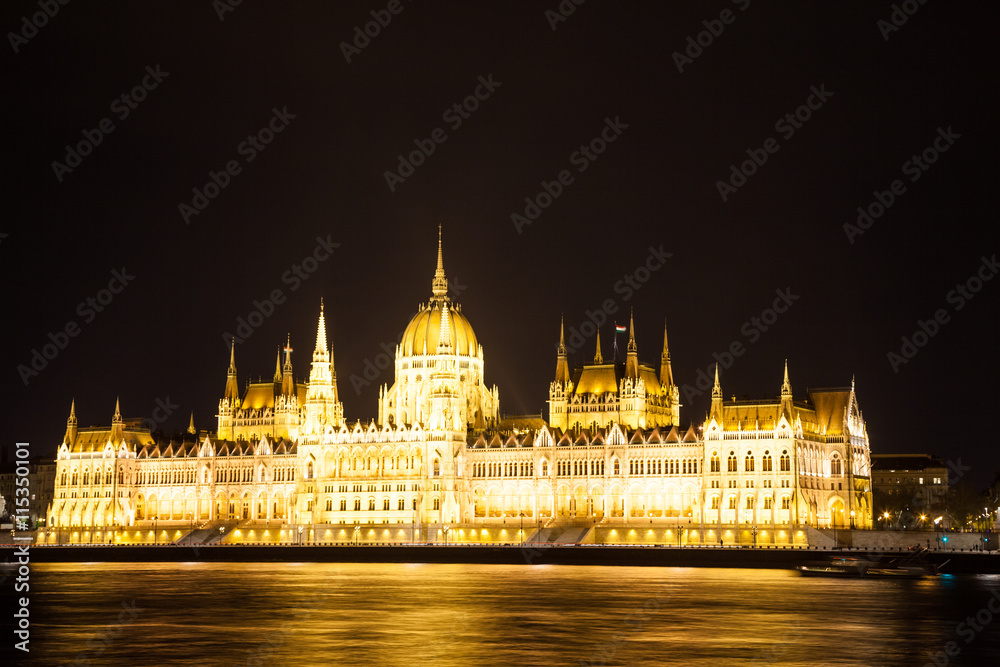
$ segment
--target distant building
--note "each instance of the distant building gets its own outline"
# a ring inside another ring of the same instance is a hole
[[[30,526],[44,525],[49,507],[54,497],[54,490],[56,463],[51,460],[34,457],[28,465],[28,491]],[[17,477],[12,463],[8,463],[0,475],[0,507],[0,515],[6,514],[11,517],[15,516],[16,501]]]
[[[949,488],[948,469],[944,461],[937,457],[927,454],[873,454],[871,458],[872,462],[872,481],[875,489],[885,491],[905,486],[911,486],[922,490],[923,507],[932,507],[941,503]]]

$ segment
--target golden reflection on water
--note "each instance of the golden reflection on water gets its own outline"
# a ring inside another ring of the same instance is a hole
[[[968,645],[956,636],[956,624],[987,604],[1000,579],[988,577],[903,581],[802,578],[787,570],[472,565],[263,563],[104,564],[38,564],[32,567],[32,656],[42,664],[373,665],[722,665],[735,664],[822,665],[924,664],[949,641],[959,640],[964,660],[989,655],[997,648],[1000,631],[990,624]]]

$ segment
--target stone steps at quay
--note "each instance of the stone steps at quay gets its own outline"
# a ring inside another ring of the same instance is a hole
[[[524,539],[526,544],[571,544],[594,543],[591,534],[593,528],[592,524],[558,524],[542,528],[533,532]]]

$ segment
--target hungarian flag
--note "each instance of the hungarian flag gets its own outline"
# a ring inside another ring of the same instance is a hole
[[[626,331],[626,327],[621,325],[616,325],[615,329],[617,333],[625,333]]]

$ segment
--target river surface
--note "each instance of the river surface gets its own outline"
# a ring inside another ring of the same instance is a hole
[[[542,566],[270,563],[108,564],[33,564],[31,570],[31,663],[43,665],[464,665],[707,665],[762,664],[787,665],[1000,665],[1000,608],[1000,576],[957,577],[909,581],[805,578],[780,570]]]

